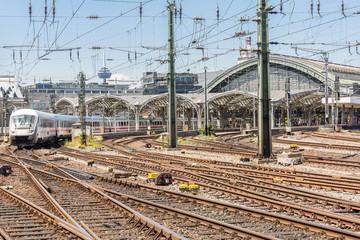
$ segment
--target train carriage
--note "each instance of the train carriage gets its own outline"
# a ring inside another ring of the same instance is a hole
[[[31,146],[49,141],[53,141],[60,138],[68,138],[72,136],[72,125],[80,122],[79,116],[61,115],[47,113],[30,109],[23,109],[14,112],[10,118],[10,139],[12,144],[20,147]],[[104,132],[111,132],[132,131],[136,131],[135,120],[124,118],[107,118],[88,116],[85,119],[86,125],[90,127],[92,133],[98,133],[102,132],[102,127],[104,128]],[[150,130],[161,130],[165,131],[166,121],[164,125],[162,118],[154,118],[151,122]],[[141,119],[139,123],[139,131],[148,131],[150,122],[146,119]],[[187,125],[188,121],[184,119],[178,119],[178,130],[183,130],[183,124]],[[192,119],[192,124],[197,124],[196,120]]]

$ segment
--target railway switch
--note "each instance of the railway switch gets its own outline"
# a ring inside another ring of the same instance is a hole
[[[172,177],[173,176],[169,173],[159,173],[155,179],[155,183],[156,185],[160,185],[164,186],[171,185],[174,180]]]
[[[189,190],[189,186],[185,184],[181,184],[180,186],[179,184],[179,190],[182,192],[188,192]]]
[[[13,170],[11,166],[9,165],[2,165],[0,169],[1,170],[1,174],[7,176],[13,173]]]

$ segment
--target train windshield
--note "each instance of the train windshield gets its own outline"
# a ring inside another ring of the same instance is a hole
[[[35,120],[35,116],[29,115],[24,115],[20,116],[14,116],[13,118],[13,122],[15,126],[15,128],[28,127],[32,127],[33,124]]]

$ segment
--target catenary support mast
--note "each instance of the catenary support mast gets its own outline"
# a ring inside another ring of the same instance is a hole
[[[169,62],[168,67],[169,74],[168,85],[169,102],[168,119],[168,127],[169,141],[168,148],[177,148],[176,115],[176,96],[175,73],[175,60],[174,37],[174,16],[173,18],[174,10],[174,5],[172,2],[168,7],[168,13],[169,17],[168,24],[169,22],[168,51]]]
[[[260,158],[269,158],[272,153],[271,123],[270,118],[270,95],[269,72],[269,64],[268,29],[268,12],[274,8],[270,6],[267,6],[267,0],[258,0],[258,9],[257,11],[258,19],[255,20],[258,22],[258,75],[258,100],[259,98],[258,107],[258,132],[259,144],[258,153]]]

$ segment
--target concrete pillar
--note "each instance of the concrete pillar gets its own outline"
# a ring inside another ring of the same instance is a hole
[[[202,129],[201,128],[202,118],[202,110],[201,112],[202,108],[201,105],[198,105],[197,110],[196,108],[197,113],[198,125],[198,130]]]
[[[135,106],[135,131],[139,131],[140,115],[140,106]]]
[[[220,128],[224,129],[226,124],[227,124],[226,117],[226,111],[223,107],[221,108],[220,108],[219,112],[220,124]]]
[[[312,116],[312,112],[309,108],[309,110],[307,114],[307,126],[311,126]]]
[[[191,123],[192,117],[192,108],[188,109],[187,108],[186,114],[187,112],[186,116],[187,114],[188,129],[189,130],[191,130],[192,122]]]
[[[354,123],[354,110],[355,110],[353,106],[352,106],[350,110],[350,125],[353,125]]]
[[[163,127],[166,126],[167,126],[166,121],[166,112],[165,107],[162,107],[162,119]],[[164,130],[165,132],[165,127]]]

